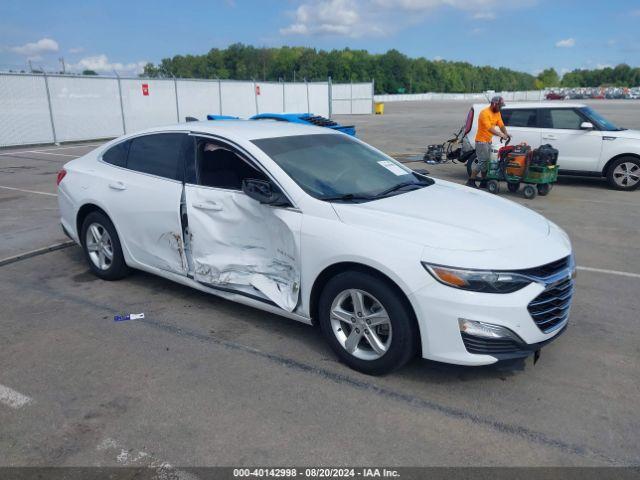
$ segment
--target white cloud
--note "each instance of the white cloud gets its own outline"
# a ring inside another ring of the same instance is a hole
[[[496,17],[495,13],[491,12],[478,12],[473,15],[474,20],[475,19],[480,20],[494,20],[497,18]]]
[[[554,45],[558,48],[570,48],[574,47],[576,43],[574,38],[570,38],[566,39],[560,40]]]
[[[380,30],[378,26],[369,24],[365,21],[358,10],[362,7],[354,0],[324,0],[316,2],[304,3],[297,8],[294,15],[294,22],[279,31],[283,35],[333,35],[357,37],[367,33],[373,33]]]
[[[51,53],[59,51],[59,45],[55,40],[48,38],[43,38],[35,42],[31,42],[20,46],[9,47],[9,50],[15,53],[31,57],[32,60],[46,53]]]
[[[407,26],[418,22],[438,8],[447,7],[464,11],[479,20],[494,20],[496,16],[491,9],[495,7],[506,8],[519,8],[534,4],[538,0],[513,0],[506,6],[499,0],[299,0],[297,8],[289,14],[293,18],[290,24],[280,29],[280,35],[300,35],[309,36],[316,35],[353,37],[384,36]]]
[[[640,17],[640,9],[635,10],[631,11],[631,16]]]
[[[75,48],[71,48],[67,51],[71,54],[75,54],[80,53],[84,51],[84,48],[82,47],[73,47]]]
[[[103,54],[92,56],[83,58],[78,62],[69,66],[73,70],[92,70],[98,72],[112,72],[137,74],[142,72],[147,62],[143,61],[128,63],[124,64],[119,62],[110,62],[107,56]]]

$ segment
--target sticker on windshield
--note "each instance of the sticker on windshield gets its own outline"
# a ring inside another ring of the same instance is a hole
[[[408,172],[403,169],[399,166],[397,165],[393,162],[388,160],[387,160],[376,162],[380,165],[396,175],[399,176],[408,174]]]

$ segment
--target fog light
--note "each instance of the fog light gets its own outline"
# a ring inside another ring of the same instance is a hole
[[[485,338],[498,339],[509,338],[521,343],[522,341],[515,333],[508,329],[508,328],[488,323],[459,318],[458,320],[460,332],[473,336]]]

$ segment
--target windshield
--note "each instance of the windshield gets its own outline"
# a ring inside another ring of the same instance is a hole
[[[610,131],[620,131],[624,129],[617,126],[613,123],[594,110],[590,107],[585,107],[580,110],[585,113],[590,119],[596,123],[601,130]]]
[[[400,193],[434,183],[430,179],[416,174],[396,161],[344,134],[313,134],[306,135],[279,137],[254,140],[253,143],[269,156],[302,188],[313,197],[324,200],[364,201]]]

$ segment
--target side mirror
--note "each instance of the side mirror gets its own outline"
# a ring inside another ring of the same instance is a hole
[[[277,206],[282,206],[289,205],[289,203],[285,196],[280,192],[274,189],[272,184],[268,181],[256,179],[247,178],[242,180],[242,190],[246,195],[262,204]]]
[[[592,130],[594,129],[594,125],[590,122],[582,122],[580,126],[580,129],[585,130]]]

